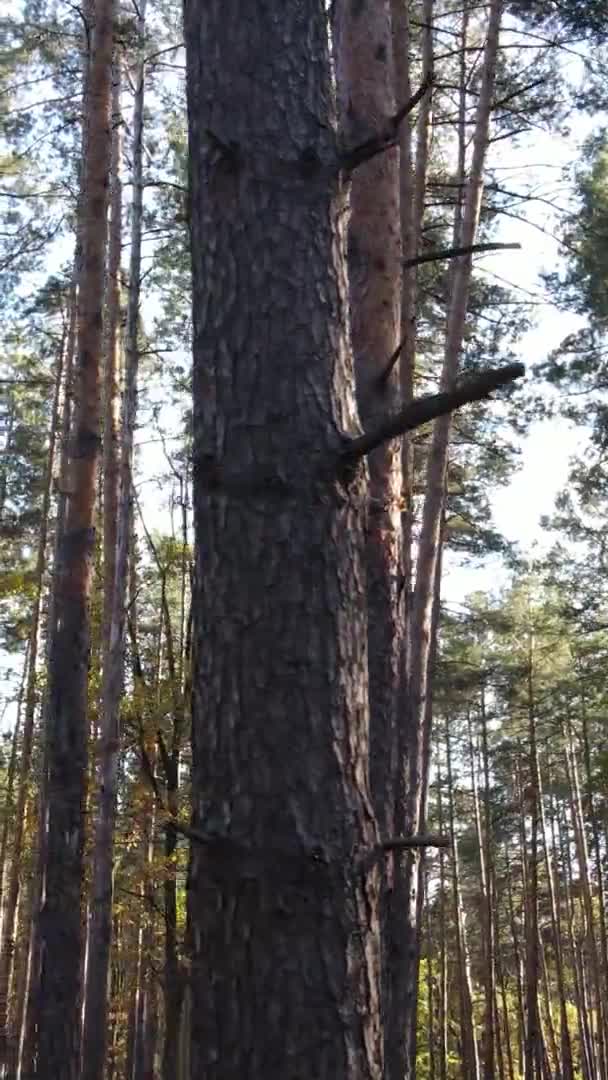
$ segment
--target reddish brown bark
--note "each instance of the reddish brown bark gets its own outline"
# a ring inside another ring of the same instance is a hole
[[[110,97],[113,18],[113,0],[100,0],[96,8],[88,98],[83,197],[83,262],[78,301],[78,340],[77,407],[70,464],[67,518],[55,587],[55,624],[50,663],[50,693],[46,740],[48,826],[44,870],[44,905],[40,915],[41,966],[37,1019],[37,1075],[52,1075],[58,1080],[73,1080],[79,1071],[80,981],[82,946],[81,905],[85,827],[84,805],[87,770],[87,695],[89,640],[89,600],[94,546],[97,464],[100,447],[100,379],[104,259],[110,154]]]

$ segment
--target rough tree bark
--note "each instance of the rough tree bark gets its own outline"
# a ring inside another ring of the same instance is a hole
[[[194,496],[197,555],[194,590],[193,781],[194,821],[211,842],[193,846],[189,885],[193,975],[191,1075],[212,1078],[366,1078],[380,1078],[378,871],[357,869],[357,851],[374,843],[376,834],[368,793],[367,629],[364,573],[367,478],[362,466],[342,477],[336,463],[344,432],[357,431],[353,375],[347,339],[347,286],[343,248],[345,195],[339,168],[325,5],[313,0],[287,7],[280,17],[262,0],[213,0],[203,6],[188,0],[185,9],[191,174],[194,346]]]
[[[194,496],[196,543],[193,699],[193,844],[189,880],[189,914],[192,945],[192,1076],[216,1080],[310,1076],[370,1080],[381,1075],[377,830],[368,790],[368,699],[365,555],[369,483],[362,459],[382,443],[523,373],[516,365],[451,392],[411,404],[359,435],[349,343],[344,243],[345,175],[395,142],[395,120],[362,145],[345,147],[337,138],[326,9],[321,0],[306,0],[277,14],[265,0],[187,0],[185,14],[190,150],[194,344]]]
[[[110,154],[110,99],[113,23],[113,0],[100,0],[96,7],[86,120],[88,132],[85,151],[83,210],[84,256],[79,290],[77,404],[71,455],[68,508],[54,597],[56,623],[51,649],[49,678],[50,692],[46,739],[47,838],[45,848],[43,906],[40,915],[41,963],[37,1018],[37,1075],[72,1080],[77,1076],[79,1061],[80,978],[82,946],[81,901],[85,820],[83,811],[87,766],[87,693],[89,641],[89,600],[95,531],[94,525],[100,414],[99,382],[102,338],[101,304],[102,300]]]

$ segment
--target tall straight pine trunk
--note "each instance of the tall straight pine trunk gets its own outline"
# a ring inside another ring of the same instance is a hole
[[[112,663],[117,663],[111,647],[115,621],[120,618],[124,600],[126,567],[118,563],[118,529],[120,509],[120,462],[121,448],[120,411],[121,357],[120,331],[122,218],[122,138],[120,56],[116,54],[113,67],[111,188],[107,278],[106,285],[106,338],[104,376],[103,461],[103,573],[102,707],[101,711],[98,789],[93,804],[96,813],[85,988],[82,1065],[82,1080],[101,1080],[105,1064],[108,1022],[108,982],[112,936],[113,858],[119,742],[118,701],[114,701],[109,689],[112,685]],[[119,659],[118,686],[122,685],[122,654]]]
[[[336,119],[326,6],[318,0],[276,7],[260,0],[187,0],[185,7],[191,186],[194,344],[194,498],[197,553],[194,585],[193,798],[195,827],[188,892],[192,948],[192,1077],[297,1080],[370,1080],[381,1077],[378,867],[356,855],[376,840],[368,789],[368,708],[365,531],[368,489],[366,468],[342,471],[338,460],[346,433],[358,430],[349,342],[344,231],[345,194],[336,134]]]
[[[445,415],[435,422],[427,461],[424,497],[416,562],[416,571],[409,623],[408,664],[408,715],[405,753],[407,774],[406,832],[416,832],[421,827],[424,811],[427,762],[425,733],[429,728],[431,717],[430,709],[431,675],[437,633],[447,474],[451,427],[450,415]],[[481,207],[484,168],[490,135],[490,121],[502,7],[502,0],[492,0],[490,6],[479,95],[476,113],[471,164],[467,182],[459,242],[468,246],[475,241]],[[463,256],[456,260],[451,273],[451,293],[440,387],[443,392],[453,390],[458,378],[471,275],[471,256]],[[417,861],[410,857],[405,863],[406,879],[404,890],[407,897],[406,928],[413,963],[416,956],[421,905],[418,901],[420,878]],[[415,1068],[414,1055],[410,1052],[407,1059],[409,1075],[413,1076]]]
[[[83,216],[83,261],[78,300],[78,348],[77,403],[71,452],[67,517],[55,587],[55,625],[50,658],[50,691],[46,738],[47,829],[40,928],[41,962],[37,1017],[37,1075],[72,1080],[78,1075],[80,1018],[82,934],[81,905],[85,827],[84,800],[87,769],[87,697],[89,642],[89,604],[94,546],[97,465],[100,447],[100,376],[102,337],[102,305],[110,149],[110,105],[113,21],[113,0],[97,0],[86,116],[87,133],[84,169]]]
[[[455,827],[455,808],[451,742],[447,721],[445,730],[448,797],[449,830],[452,852],[452,882],[454,915],[456,935],[456,951],[458,991],[460,1014],[462,1073],[463,1080],[479,1080],[480,1075],[478,1045],[473,1008],[473,999],[469,956],[461,894],[460,872],[458,842]]]
[[[398,767],[400,752],[400,723],[403,711],[405,627],[403,549],[401,530],[402,479],[399,441],[378,447],[369,457],[369,515],[365,558],[367,585],[371,792],[379,829],[383,838],[401,831]],[[395,407],[401,399],[398,365],[386,376],[387,364],[397,348],[400,336],[401,264],[399,153],[397,147],[365,163],[351,178],[348,260],[351,333],[358,411],[365,426]],[[371,138],[395,111],[390,0],[365,0],[360,4],[338,4],[334,22],[337,87],[343,138],[352,144]],[[400,854],[388,858],[383,881],[381,906],[382,944],[382,1013],[386,1076],[402,1077],[404,1013],[402,969],[407,960],[403,950],[402,915],[393,910],[404,903],[398,888]]]
[[[35,596],[32,612],[28,646],[27,677],[25,691],[23,728],[11,851],[10,867],[4,904],[0,958],[0,1036],[12,1045],[8,1064],[13,1060],[16,1033],[7,1030],[15,960],[15,938],[17,923],[17,914],[23,870],[23,852],[26,815],[30,801],[32,761],[36,713],[38,698],[38,655],[40,639],[40,628],[44,594],[49,525],[61,387],[66,354],[67,332],[64,328],[58,353],[49,434],[49,440],[36,559],[35,582]]]

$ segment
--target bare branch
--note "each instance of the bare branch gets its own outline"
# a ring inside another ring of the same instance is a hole
[[[390,838],[380,843],[378,847],[381,851],[386,852],[397,851],[430,847],[439,848],[446,848],[450,846],[450,842],[449,837],[436,834],[418,834],[407,837],[396,837]]]
[[[521,250],[521,243],[478,243],[474,244],[428,251],[411,258],[403,260],[403,268],[410,268],[424,263],[444,260],[472,254],[483,253],[505,250]]]
[[[413,96],[392,116],[387,120],[385,128],[362,143],[343,153],[340,160],[340,166],[345,172],[350,172],[379,154],[397,146],[400,125],[408,114],[412,112],[432,86],[432,79],[428,78],[421,85]]]
[[[512,363],[499,368],[487,369],[464,379],[453,391],[444,391],[434,395],[425,396],[415,400],[381,421],[376,428],[348,441],[341,455],[344,462],[355,461],[367,455],[373,450],[384,443],[441,416],[445,415],[466,404],[485,399],[496,389],[511,382],[525,374],[525,366],[520,363]]]
[[[409,269],[426,262],[437,261],[472,254],[490,252],[501,250],[520,250],[522,246],[518,243],[479,243],[470,245],[434,250],[420,254],[412,258],[403,260],[403,269]],[[388,359],[385,367],[378,377],[378,383],[384,383],[390,375],[405,346],[408,337],[404,336]]]

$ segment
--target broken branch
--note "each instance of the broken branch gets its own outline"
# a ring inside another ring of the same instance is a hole
[[[443,260],[471,254],[483,253],[504,250],[521,250],[521,243],[478,243],[474,244],[428,251],[408,259],[404,259],[402,264],[404,268],[410,268],[424,263]]]
[[[437,834],[419,834],[406,837],[394,837],[381,842],[378,846],[381,851],[386,852],[433,847],[438,848],[446,848],[450,846],[450,841],[448,837]]]
[[[426,396],[416,399],[399,410],[383,419],[376,428],[349,440],[343,450],[341,455],[344,461],[355,461],[365,456],[382,444],[439,417],[452,412],[463,405],[485,399],[495,390],[526,374],[522,363],[512,363],[499,368],[488,369],[466,378],[453,390]]]
[[[408,114],[415,108],[430,89],[432,84],[432,80],[429,76],[421,85],[416,92],[395,114],[388,118],[385,128],[358,145],[343,153],[340,160],[340,166],[345,172],[350,172],[379,154],[393,148],[397,143],[400,125]]]
[[[409,269],[424,263],[449,259],[470,254],[491,252],[501,250],[521,250],[521,245],[517,243],[480,243],[434,250],[403,260],[402,264],[404,269]],[[386,363],[385,367],[378,377],[378,383],[382,384],[388,379],[396,363],[404,348],[407,339],[404,335]]]

